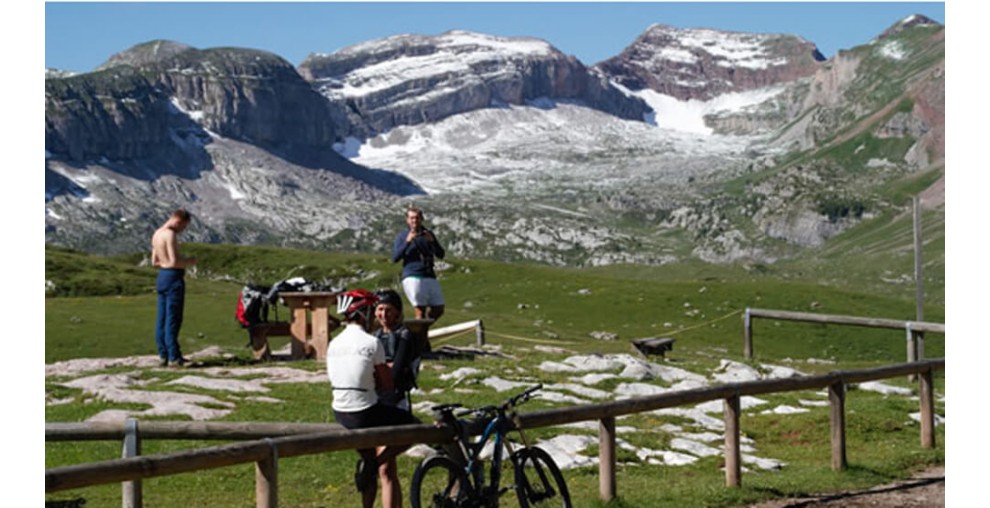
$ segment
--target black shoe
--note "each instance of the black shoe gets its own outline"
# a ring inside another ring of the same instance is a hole
[[[364,459],[359,459],[357,462],[355,474],[354,478],[356,487],[359,492],[363,492],[372,486],[376,479],[376,471],[374,467],[365,463]]]

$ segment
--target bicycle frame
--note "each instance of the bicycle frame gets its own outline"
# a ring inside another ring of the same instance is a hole
[[[479,439],[472,443],[465,424],[453,414],[453,409],[443,412],[443,419],[449,424],[453,424],[458,436],[456,440],[461,455],[463,467],[470,484],[468,487],[475,496],[484,497],[487,503],[495,501],[508,489],[501,486],[502,463],[505,457],[504,452],[508,451],[508,457],[515,457],[513,445],[507,438],[508,431],[515,429],[519,434],[524,448],[530,446],[517,420],[516,401],[510,398],[510,402],[499,407],[488,406],[468,411],[465,415],[470,414],[480,414],[488,421]],[[487,484],[485,480],[485,462],[481,457],[483,451],[490,440],[493,440],[493,450]],[[520,396],[527,396],[535,390],[529,390]]]

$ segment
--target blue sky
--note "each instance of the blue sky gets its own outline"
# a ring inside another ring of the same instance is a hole
[[[827,58],[840,50],[866,43],[895,22],[911,14],[923,14],[944,24],[946,3],[934,2],[495,2],[167,2],[135,3],[45,2],[45,66],[81,72],[92,70],[113,54],[152,39],[170,39],[199,48],[231,46],[259,49],[274,53],[297,65],[311,52],[329,53],[348,45],[397,34],[409,33],[435,35],[455,28],[502,36],[533,36],[544,40],[590,65],[617,54],[654,22],[682,28],[710,28],[733,31],[795,34],[815,44]]]

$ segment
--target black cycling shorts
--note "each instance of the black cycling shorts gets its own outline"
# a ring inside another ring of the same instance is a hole
[[[367,409],[356,412],[346,412],[334,411],[336,422],[348,429],[354,429],[422,423],[412,413],[396,407],[385,405],[379,402]]]

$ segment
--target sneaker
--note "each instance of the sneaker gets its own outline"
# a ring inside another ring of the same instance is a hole
[[[167,358],[161,358],[159,362],[159,367],[167,367],[169,362],[168,362]]]
[[[172,367],[183,367],[187,365],[188,364],[188,360],[182,357],[180,357],[180,358],[171,362],[170,365]]]
[[[354,478],[356,487],[359,492],[363,492],[369,488],[376,480],[376,469],[370,465],[366,464],[363,458],[357,461],[355,474]]]

